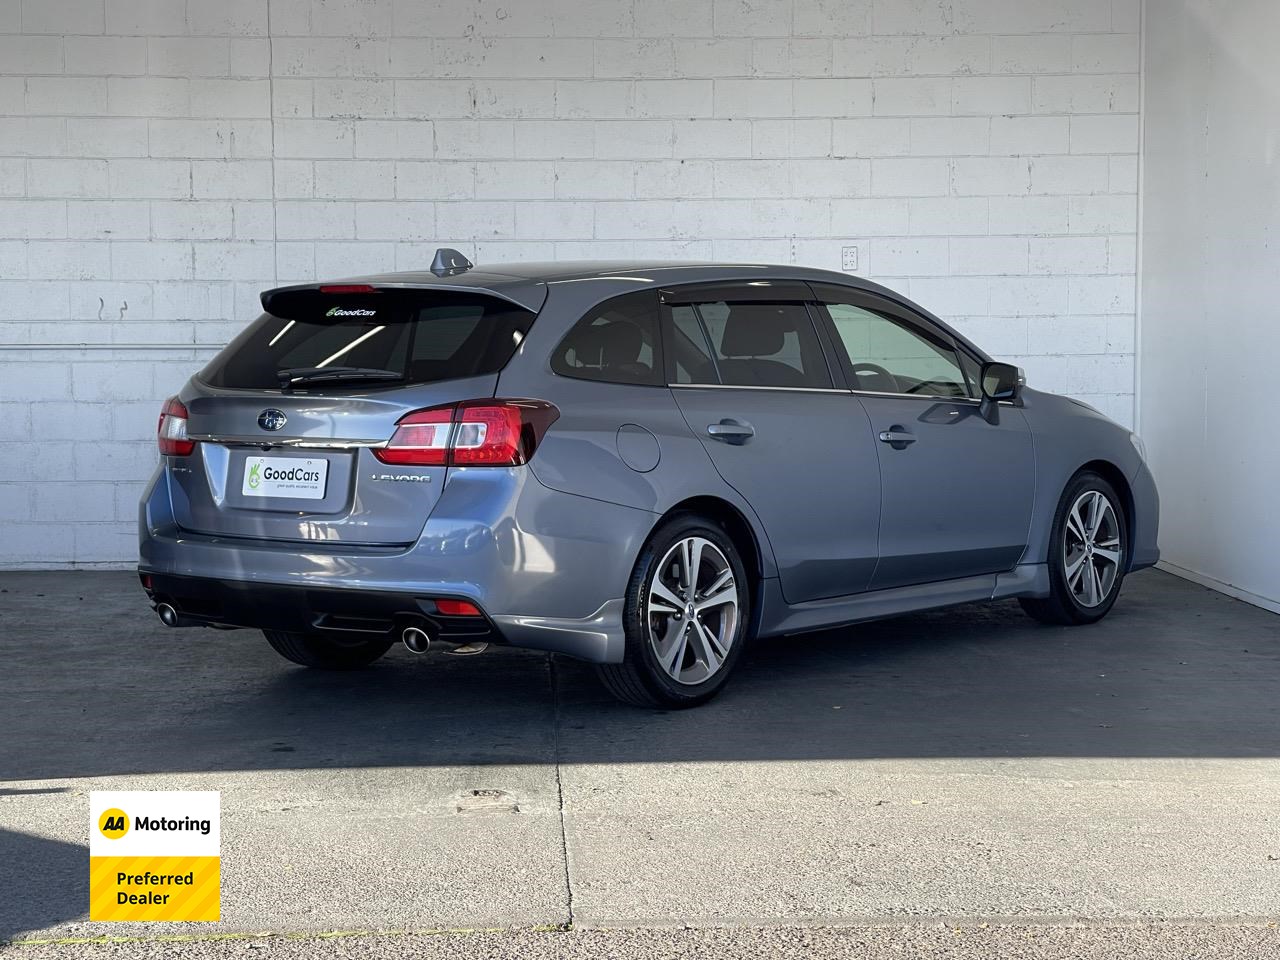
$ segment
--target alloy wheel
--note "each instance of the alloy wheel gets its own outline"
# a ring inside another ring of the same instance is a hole
[[[1109,597],[1119,577],[1122,559],[1121,527],[1116,511],[1107,496],[1098,490],[1087,490],[1078,497],[1068,513],[1063,541],[1063,558],[1067,584],[1077,603],[1086,608],[1098,607]]]
[[[648,587],[645,614],[651,648],[663,670],[678,683],[694,686],[717,674],[728,655],[736,634],[739,616],[739,597],[732,566],[725,554],[715,543],[703,537],[694,536],[680,540],[671,547],[656,566]]]

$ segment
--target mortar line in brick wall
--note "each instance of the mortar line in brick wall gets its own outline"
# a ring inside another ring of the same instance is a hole
[[[11,351],[79,352],[84,351],[125,351],[129,352],[142,351],[218,351],[222,349],[221,345],[215,344],[115,343],[74,344],[37,343],[33,344],[0,344],[0,357]]]
[[[278,204],[276,178],[276,118],[274,108],[274,48],[271,18],[272,2],[266,1],[266,37],[268,45],[268,98],[271,181],[272,230],[273,234],[272,253],[273,286],[279,286],[279,249],[278,226]]]

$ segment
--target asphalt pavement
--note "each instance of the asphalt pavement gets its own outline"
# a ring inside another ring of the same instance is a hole
[[[1110,618],[1093,628],[1048,628],[1025,618],[1015,603],[965,607],[756,645],[722,698],[693,712],[648,712],[613,703],[584,664],[503,648],[469,659],[396,650],[367,671],[331,675],[294,668],[251,631],[167,630],[156,621],[130,573],[0,573],[0,937],[34,957],[47,952],[146,955],[237,953],[529,957],[722,955],[855,956],[1277,956],[1280,879],[1280,618],[1157,571],[1132,576]],[[90,789],[216,789],[222,792],[223,920],[200,926],[106,924],[86,920]],[[72,943],[102,937],[146,937],[143,943]]]

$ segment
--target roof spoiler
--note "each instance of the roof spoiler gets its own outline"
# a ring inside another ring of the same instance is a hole
[[[352,288],[345,292],[333,291],[336,296],[359,292],[374,293],[379,290],[420,290],[426,292],[451,292],[475,294],[496,298],[536,314],[540,311],[546,299],[547,289],[544,282],[531,280],[490,286],[469,283],[384,281],[378,278],[364,280],[344,281],[339,283],[321,282],[293,285],[266,290],[259,296],[265,312],[280,315],[272,306],[277,298],[304,291],[327,292],[326,288]]]

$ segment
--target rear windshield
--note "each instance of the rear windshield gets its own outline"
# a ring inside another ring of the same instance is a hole
[[[364,390],[448,380],[497,372],[505,365],[532,325],[534,314],[505,301],[483,295],[442,292],[380,290],[373,293],[331,295],[312,290],[277,296],[272,300],[273,313],[263,314],[236,337],[198,376],[213,387],[253,389],[280,389],[283,371],[308,372],[295,385],[308,391],[349,390],[354,382]]]

